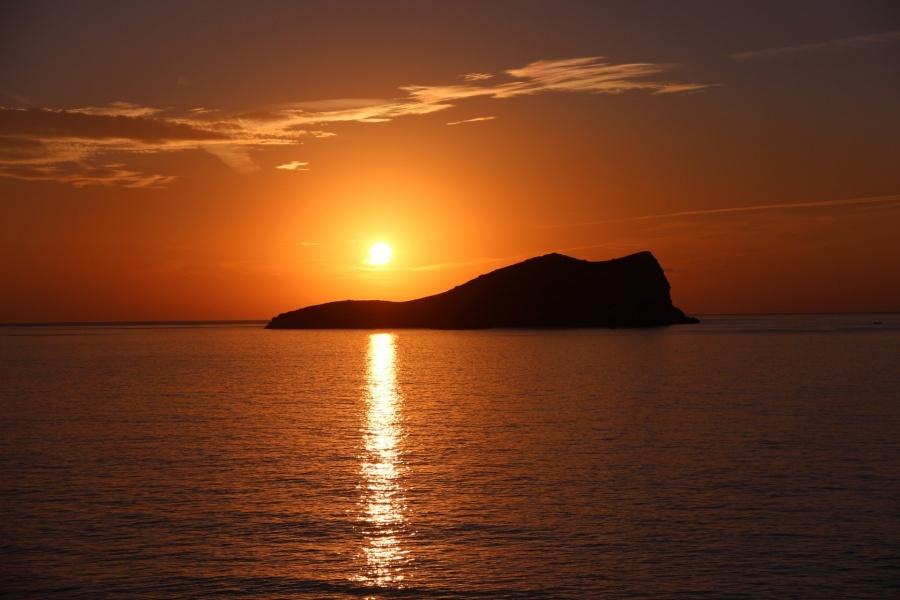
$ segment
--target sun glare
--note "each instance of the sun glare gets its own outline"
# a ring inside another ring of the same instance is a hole
[[[390,246],[383,242],[378,242],[371,246],[369,252],[368,263],[372,265],[384,265],[390,262],[392,255],[392,250]]]

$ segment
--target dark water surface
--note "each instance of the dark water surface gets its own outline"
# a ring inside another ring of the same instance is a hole
[[[424,597],[619,598],[652,597],[897,597],[900,593],[900,318],[896,314],[802,317],[715,317],[700,325],[655,330],[479,331],[267,331],[256,327],[156,328],[0,328],[0,553],[0,592],[12,597],[133,598],[249,597],[254,598]]]

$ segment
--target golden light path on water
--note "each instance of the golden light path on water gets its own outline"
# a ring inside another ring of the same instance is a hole
[[[399,533],[404,521],[402,489],[399,482],[400,466],[398,445],[402,432],[398,414],[402,400],[396,386],[396,335],[387,333],[370,334],[367,359],[367,411],[364,438],[364,453],[361,462],[366,541],[363,549],[367,566],[364,578],[368,583],[376,585],[396,584],[403,580],[402,567],[405,553],[401,547]]]

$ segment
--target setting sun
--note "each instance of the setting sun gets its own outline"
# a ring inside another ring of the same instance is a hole
[[[390,246],[382,241],[377,243],[373,244],[369,250],[369,256],[367,262],[372,265],[384,265],[390,262],[392,255],[392,250]]]

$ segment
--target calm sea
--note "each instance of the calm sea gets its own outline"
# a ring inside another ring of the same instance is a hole
[[[0,595],[35,598],[266,598],[423,597],[427,598],[896,597],[900,594],[900,315],[707,317],[701,325],[650,330],[326,331],[266,331],[257,326],[178,327],[0,328]]]

